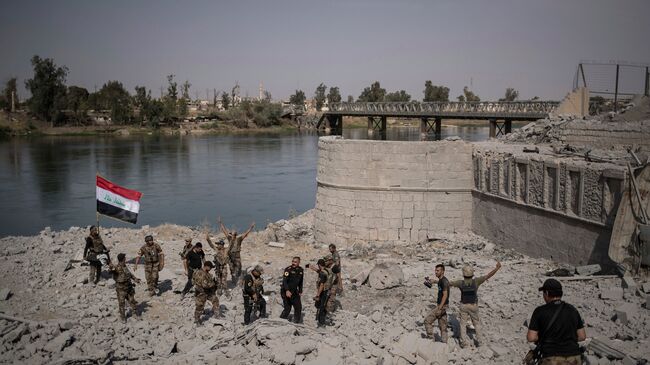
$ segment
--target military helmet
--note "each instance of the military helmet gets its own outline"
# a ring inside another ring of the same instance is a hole
[[[474,275],[474,269],[470,266],[464,266],[462,269],[462,273],[464,277],[473,277]]]
[[[260,265],[256,265],[253,269],[255,271],[261,274],[263,273],[263,269]]]

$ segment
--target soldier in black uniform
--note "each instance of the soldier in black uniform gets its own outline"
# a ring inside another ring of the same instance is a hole
[[[249,324],[251,315],[254,309],[259,309],[259,317],[264,318],[266,317],[266,304],[265,300],[262,296],[263,290],[263,279],[261,276],[263,270],[261,266],[257,265],[251,272],[244,277],[243,295],[245,312],[244,313],[244,323],[245,325]]]
[[[303,289],[303,269],[300,265],[300,257],[295,256],[292,260],[292,264],[286,268],[285,268],[281,285],[280,290],[283,301],[284,309],[279,318],[288,319],[292,306],[294,310],[294,323],[300,323],[302,307],[301,301],[301,297]]]

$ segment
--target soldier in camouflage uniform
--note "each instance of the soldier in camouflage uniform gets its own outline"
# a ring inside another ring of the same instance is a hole
[[[242,266],[241,261],[241,248],[242,242],[251,232],[255,225],[254,221],[246,232],[238,236],[238,232],[236,230],[228,231],[219,218],[218,222],[221,230],[229,242],[228,253],[230,270],[233,283],[237,283],[241,274],[241,270]]]
[[[106,254],[109,252],[103,243],[103,241],[99,234],[99,229],[95,226],[90,226],[90,235],[86,239],[86,244],[84,250],[84,259],[89,262],[89,283],[93,283],[96,284],[100,279],[102,264],[97,255]]]
[[[211,248],[215,251],[214,259],[215,271],[215,276],[217,281],[218,287],[217,292],[219,296],[226,290],[227,286],[228,263],[229,263],[228,253],[225,247],[225,243],[223,240],[219,240],[215,245],[211,240],[208,234],[206,234],[206,239]]]
[[[128,302],[132,310],[132,314],[139,318],[140,316],[137,311],[137,303],[134,298],[135,291],[133,282],[140,283],[140,280],[131,273],[126,265],[125,253],[121,253],[117,255],[118,261],[118,265],[109,264],[109,269],[113,275],[116,285],[116,289],[118,304],[119,317],[122,322],[126,322],[125,309],[125,302]]]
[[[244,275],[243,294],[245,312],[244,313],[244,324],[249,324],[251,315],[254,311],[259,310],[259,318],[266,318],[266,302],[262,295],[263,293],[263,285],[264,281],[261,275],[263,273],[263,269],[259,264],[253,268],[250,274]]]
[[[185,240],[185,244],[179,254],[184,262],[185,259],[187,254],[191,251],[193,247],[192,242],[192,238],[186,238]]]
[[[337,287],[339,278],[340,270],[340,266],[336,265],[334,260],[333,255],[328,255],[324,257],[324,258],[328,272],[328,282],[326,286],[329,288],[328,293],[326,305],[326,309],[327,313],[333,313],[336,305],[336,299]]]
[[[213,315],[218,317],[220,310],[220,308],[218,296],[216,295],[217,285],[214,278],[210,273],[214,266],[211,261],[206,261],[201,270],[196,270],[193,275],[192,280],[195,287],[195,306],[194,319],[195,323],[200,324],[201,314],[202,316],[205,304],[208,300],[212,303]]]
[[[158,283],[158,274],[164,267],[164,255],[160,246],[154,242],[152,235],[145,236],[145,245],[141,247],[138,253],[138,257],[136,259],[134,267],[134,271],[137,271],[137,266],[141,258],[144,257],[145,273],[145,277],[147,282],[149,294],[151,296],[155,295]]]

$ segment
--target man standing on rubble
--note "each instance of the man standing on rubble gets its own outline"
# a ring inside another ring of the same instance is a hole
[[[184,296],[189,292],[193,285],[192,280],[194,272],[201,269],[203,266],[205,255],[203,251],[201,242],[197,242],[194,246],[191,251],[187,253],[183,262],[186,274],[188,278],[185,286],[181,294]]]
[[[99,229],[94,225],[90,227],[90,235],[86,238],[86,242],[84,250],[84,259],[89,262],[89,283],[97,284],[100,280],[102,265],[100,258],[101,255],[107,255],[109,251],[103,243],[103,241],[99,234]],[[110,260],[108,260],[109,264]]]
[[[133,317],[141,318],[137,311],[137,303],[134,298],[135,291],[134,287],[134,283],[140,283],[140,279],[136,278],[129,270],[126,264],[125,253],[121,253],[117,255],[118,263],[116,266],[109,264],[109,269],[112,273],[116,284],[115,285],[118,302],[118,309],[120,320],[124,323],[126,323],[125,309],[125,301],[130,305]]]
[[[141,258],[144,257],[145,273],[145,277],[147,282],[149,294],[150,296],[154,296],[156,292],[158,283],[158,274],[164,267],[164,255],[160,246],[160,245],[154,242],[153,236],[147,235],[145,238],[145,244],[140,249],[134,265],[134,271],[137,271],[137,266]]]
[[[261,275],[264,271],[260,265],[256,265],[253,269],[250,274],[245,275],[243,288],[244,310],[245,308],[244,317],[244,324],[246,325],[250,324],[250,317],[254,310],[259,310],[259,318],[266,318],[266,302],[262,295],[263,293],[263,285],[264,281]]]
[[[440,328],[441,339],[443,343],[447,343],[448,339],[447,324],[447,311],[449,303],[449,280],[444,276],[445,270],[444,265],[438,264],[435,268],[435,274],[436,278],[432,282],[427,276],[425,279],[425,285],[430,288],[432,287],[432,283],[437,283],[437,305],[425,318],[424,323],[427,335],[431,338],[434,338],[434,321],[438,319],[438,324]]]
[[[317,315],[318,327],[322,327],[326,325],[327,313],[327,305],[329,293],[333,279],[333,275],[326,266],[326,261],[323,259],[319,259],[317,263],[318,269],[310,268],[314,271],[318,273],[317,290],[314,300],[317,308]]]
[[[228,252],[229,262],[232,280],[235,285],[241,275],[241,270],[242,266],[241,261],[241,248],[242,242],[251,232],[255,226],[254,222],[250,225],[249,229],[242,234],[238,236],[238,232],[236,230],[228,231],[223,224],[219,216],[218,221],[221,231],[222,231],[229,243]]]
[[[483,343],[483,339],[478,308],[478,287],[495,274],[501,267],[501,263],[497,262],[496,267],[485,276],[474,278],[474,269],[469,266],[463,267],[462,271],[464,280],[456,280],[449,283],[450,286],[459,288],[461,292],[460,317],[460,347],[466,347],[468,343],[467,331],[466,327],[470,318],[475,328],[477,347]]]
[[[537,343],[540,347],[542,360],[540,365],[578,365],[582,364],[578,342],[587,339],[583,320],[575,307],[561,300],[563,292],[561,283],[554,279],[547,279],[539,290],[543,292],[543,298],[546,304],[538,307],[533,312],[527,332],[527,341]]]
[[[193,272],[192,281],[195,286],[195,305],[194,320],[196,324],[200,324],[201,315],[203,314],[205,304],[208,300],[212,303],[213,315],[216,317],[220,315],[220,306],[218,297],[216,294],[217,284],[210,272],[214,267],[211,261],[207,261],[203,264],[202,268]]]
[[[294,311],[294,315],[293,319],[295,323],[300,323],[302,308],[301,297],[303,290],[303,280],[304,272],[300,264],[300,257],[293,257],[291,265],[285,268],[281,285],[280,290],[284,308],[279,318],[287,319],[293,306]]]
[[[229,262],[227,250],[225,248],[225,242],[222,240],[217,241],[216,245],[212,242],[210,238],[208,233],[206,233],[206,239],[211,248],[215,251],[214,257],[215,273],[216,278],[218,286],[218,295],[220,295],[226,290],[227,286],[227,282],[228,264]]]

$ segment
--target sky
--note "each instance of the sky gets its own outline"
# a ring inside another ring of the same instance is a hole
[[[300,88],[311,98],[318,83],[339,87],[343,96],[352,95],[356,98],[365,87],[378,80],[388,91],[405,90],[418,100],[422,99],[425,79],[449,87],[452,99],[467,85],[484,100],[497,100],[509,86],[517,89],[524,100],[536,96],[548,100],[558,100],[571,90],[578,63],[585,60],[650,63],[650,1],[646,0],[393,0],[339,0],[133,1],[67,1],[1,0],[0,5],[0,83],[18,76],[21,97],[27,96],[23,82],[32,76],[30,57],[53,58],[56,64],[68,66],[67,84],[85,87],[91,92],[110,80],[119,80],[132,94],[136,85],[145,85],[155,97],[160,95],[160,87],[166,85],[166,75],[174,74],[179,84],[186,80],[192,84],[190,95],[206,99],[206,90],[230,90],[237,81],[243,95],[257,96],[260,81],[276,100],[284,99]]]

